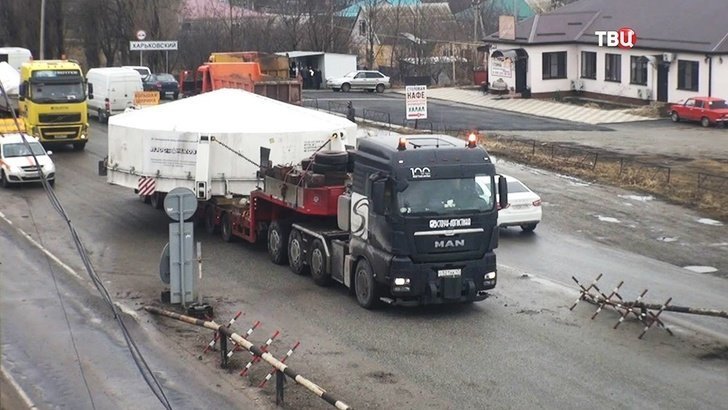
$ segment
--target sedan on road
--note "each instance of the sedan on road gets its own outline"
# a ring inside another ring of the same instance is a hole
[[[336,78],[328,78],[326,82],[326,87],[338,91],[348,92],[355,89],[362,90],[368,90],[371,92],[375,91],[381,94],[387,88],[391,88],[390,78],[378,71],[364,70],[357,70],[349,73],[342,77]]]
[[[176,79],[170,74],[162,73],[164,74],[153,74],[143,79],[143,83],[144,91],[158,91],[160,94],[160,98],[165,98],[168,93],[176,100],[179,95],[179,85]]]
[[[541,200],[540,196],[530,190],[527,186],[517,179],[511,176],[504,175],[507,181],[508,191],[508,205],[504,208],[498,210],[498,223],[500,227],[519,226],[525,232],[533,232],[541,220],[542,216]]]
[[[689,98],[682,104],[675,104],[671,106],[670,116],[673,122],[677,122],[681,120],[692,121],[698,121],[704,127],[708,127],[711,125],[716,125],[725,126],[728,121],[728,105],[725,100],[713,97],[697,97],[693,98]]]
[[[37,182],[41,180],[41,176],[32,155],[36,157],[41,169],[50,185],[53,186],[55,182],[55,166],[50,157],[51,151],[46,152],[43,147],[37,139],[31,136],[25,136],[30,146],[30,150],[25,144],[20,134],[5,134],[0,137],[0,184],[4,187],[8,187],[12,184],[18,184],[28,182]]]

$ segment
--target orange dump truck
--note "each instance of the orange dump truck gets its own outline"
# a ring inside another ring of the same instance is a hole
[[[203,64],[194,71],[185,70],[180,75],[180,81],[181,91],[184,96],[189,96],[224,88],[241,89],[281,101],[301,105],[301,97],[302,85],[300,80],[288,78],[287,57],[273,56],[255,52],[247,52],[245,53],[213,53],[210,58],[210,62]]]

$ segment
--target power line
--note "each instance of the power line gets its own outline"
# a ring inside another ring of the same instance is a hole
[[[20,125],[15,111],[11,108],[11,113],[18,133],[33,159],[39,174],[41,182],[52,206],[64,220],[69,230],[74,243],[88,275],[110,309],[121,331],[134,362],[149,388],[158,399],[165,409],[172,410],[171,406],[160,383],[149,366],[127,328],[119,312],[108,291],[100,279],[72,222],[54,191],[49,184],[37,158]],[[9,98],[2,83],[0,81],[0,89],[9,108],[11,106]]]

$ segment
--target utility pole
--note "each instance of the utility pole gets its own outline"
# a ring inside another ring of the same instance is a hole
[[[44,60],[45,34],[45,8],[46,0],[42,0],[41,3],[40,29],[40,40],[39,49],[40,47],[39,54],[40,60]]]

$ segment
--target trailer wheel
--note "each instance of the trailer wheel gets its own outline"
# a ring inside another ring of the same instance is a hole
[[[163,208],[164,200],[164,194],[157,192],[155,192],[150,195],[150,205],[155,209],[161,210]]]
[[[305,247],[301,233],[296,229],[293,228],[289,236],[288,245],[288,261],[290,269],[296,274],[301,275],[308,273],[308,267],[305,263]]]
[[[326,256],[323,244],[320,239],[315,239],[312,244],[309,254],[309,264],[312,278],[317,285],[324,287],[329,286],[332,281],[330,273],[326,268]]]
[[[366,259],[361,259],[356,266],[354,281],[355,285],[355,293],[359,304],[366,309],[374,309],[379,305],[379,301],[377,289],[372,269],[369,263]]]
[[[273,221],[268,228],[268,251],[271,261],[276,264],[281,265],[286,264],[288,260],[287,247],[289,231],[290,229],[278,221]]]
[[[233,238],[232,231],[232,223],[231,218],[229,213],[225,212],[222,216],[221,224],[221,228],[220,230],[223,241],[227,242],[231,242]]]
[[[216,223],[215,216],[215,210],[213,206],[210,205],[205,208],[205,217],[204,219],[206,232],[211,235],[217,233],[219,227]]]

